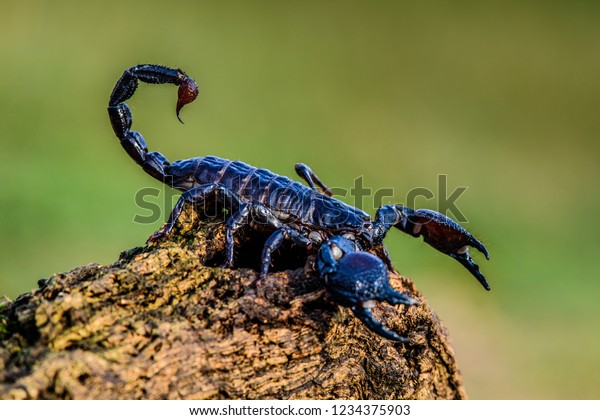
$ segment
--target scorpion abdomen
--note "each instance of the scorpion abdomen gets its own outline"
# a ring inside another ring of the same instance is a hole
[[[208,184],[215,184],[228,190],[245,201],[259,203],[272,210],[280,221],[300,220],[304,224],[324,228],[340,228],[344,226],[351,228],[361,228],[364,222],[368,222],[370,218],[367,214],[336,199],[322,194],[287,177],[276,174],[264,168],[257,168],[240,161],[233,161],[213,156],[206,156],[197,158],[175,161],[168,167],[168,174],[172,179],[171,185],[175,188],[185,191],[198,186]]]

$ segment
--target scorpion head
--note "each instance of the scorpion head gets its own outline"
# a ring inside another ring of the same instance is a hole
[[[378,321],[374,317],[372,311],[376,301],[385,301],[393,305],[399,304],[412,305],[417,304],[417,301],[393,289],[389,283],[389,276],[386,266],[381,259],[369,253],[359,251],[357,245],[352,240],[339,236],[334,236],[321,246],[318,257],[318,269],[321,277],[325,280],[329,296],[339,305],[350,307],[355,315],[372,331],[386,338],[396,341],[407,342],[408,340],[394,332],[387,329]]]

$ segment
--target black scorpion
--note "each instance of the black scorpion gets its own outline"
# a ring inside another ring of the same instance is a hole
[[[409,341],[385,327],[375,319],[371,310],[375,301],[385,301],[393,305],[399,304],[414,305],[417,301],[393,289],[389,284],[388,270],[394,270],[388,253],[382,241],[390,229],[394,227],[414,237],[423,237],[425,242],[461,263],[489,291],[490,286],[468,252],[469,245],[490,257],[483,244],[453,220],[437,212],[426,209],[415,210],[399,205],[385,205],[377,210],[374,220],[365,212],[333,198],[331,192],[308,166],[299,162],[295,168],[298,175],[307,182],[310,188],[283,176],[236,161],[210,156],[179,160],[171,163],[160,152],[149,152],[142,134],[131,130],[132,120],[130,109],[124,102],[133,96],[139,81],[154,84],[170,83],[179,86],[176,112],[178,119],[182,107],[196,99],[199,90],[196,82],[181,70],[147,64],[128,68],[116,84],[109,100],[108,111],[112,126],[123,147],[135,162],[156,179],[183,192],[165,225],[148,239],[153,241],[165,236],[171,232],[186,203],[201,203],[210,198],[219,197],[231,214],[225,224],[226,258],[224,266],[232,268],[234,261],[234,234],[243,226],[248,224],[255,229],[267,229],[270,234],[263,248],[259,280],[264,279],[270,268],[272,255],[286,239],[312,253],[318,252],[318,273],[325,281],[329,295],[336,303],[351,308],[354,314],[371,330],[388,339],[404,342]]]

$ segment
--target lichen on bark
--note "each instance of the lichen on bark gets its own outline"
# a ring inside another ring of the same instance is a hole
[[[328,299],[323,283],[314,272],[314,256],[307,256],[292,247],[282,251],[275,271],[255,288],[256,271],[252,268],[221,269],[216,266],[223,260],[223,225],[199,220],[187,209],[169,238],[158,243],[125,251],[115,263],[107,266],[91,264],[41,280],[37,290],[0,304],[0,399],[31,399],[56,398],[91,399],[414,399],[460,399],[466,396],[447,333],[437,317],[409,279],[391,273],[391,285],[419,299],[420,305],[408,308],[378,304],[374,313],[390,328],[409,338],[409,344],[396,343],[373,334],[354,317],[349,309],[337,306]],[[237,266],[252,266],[264,238],[245,231],[237,239]]]

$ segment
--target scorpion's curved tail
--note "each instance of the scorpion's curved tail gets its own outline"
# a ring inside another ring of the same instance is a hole
[[[132,67],[126,70],[118,81],[113,90],[109,101],[108,110],[109,117],[114,131],[120,140],[123,147],[136,163],[140,165],[146,172],[162,182],[169,183],[167,175],[167,169],[170,163],[165,156],[158,152],[148,152],[145,140],[139,132],[130,130],[132,122],[132,116],[129,108],[124,102],[133,96],[138,85],[138,80],[146,83],[157,84],[170,83],[179,86],[176,112],[178,119],[182,122],[179,116],[180,110],[187,104],[195,100],[198,94],[198,87],[196,82],[179,69],[173,69],[157,65],[146,64]]]

